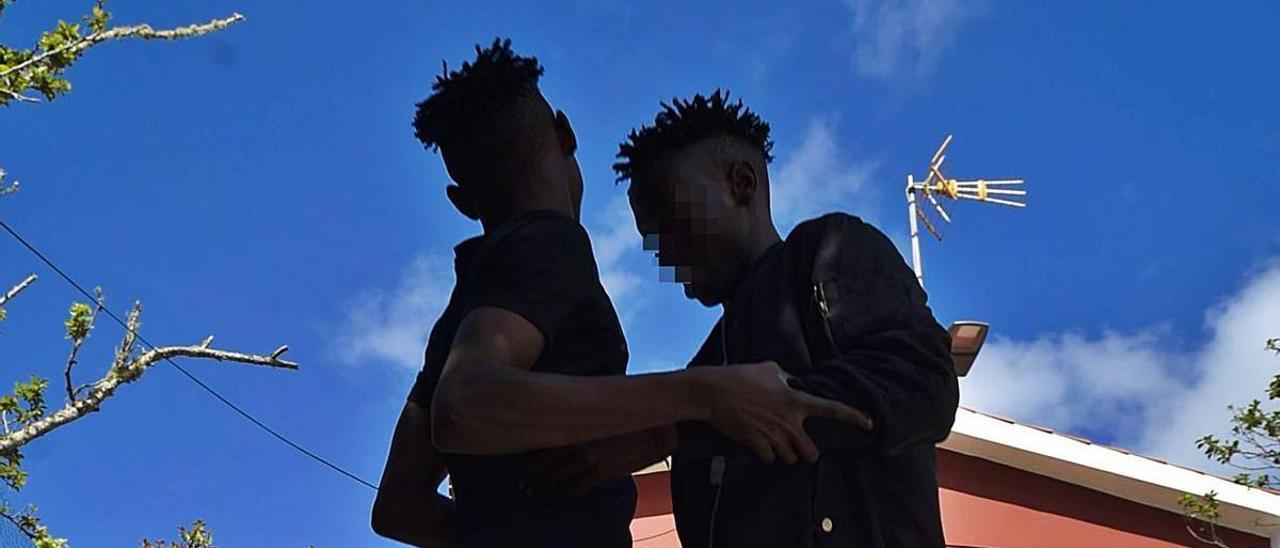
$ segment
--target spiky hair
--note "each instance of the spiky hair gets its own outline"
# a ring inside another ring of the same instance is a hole
[[[624,142],[620,144],[616,157],[620,160],[613,165],[618,182],[629,180],[636,171],[664,152],[676,151],[708,137],[723,135],[738,138],[760,150],[766,163],[772,160],[771,151],[773,144],[769,136],[770,126],[743,104],[741,99],[731,103],[729,91],[717,89],[708,97],[699,93],[687,100],[675,98],[669,103],[661,103],[661,111],[656,115],[653,125],[631,130]]]
[[[432,94],[418,104],[413,123],[415,136],[427,149],[438,149],[441,143],[448,143],[452,138],[473,127],[496,109],[509,105],[537,91],[537,83],[544,70],[535,57],[522,57],[512,52],[510,39],[496,38],[488,48],[475,45],[476,57],[473,62],[464,62],[459,70],[450,71],[446,62],[442,73],[432,85]]]

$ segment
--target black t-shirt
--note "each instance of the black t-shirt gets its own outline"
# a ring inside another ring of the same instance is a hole
[[[544,333],[545,345],[532,371],[587,376],[625,374],[628,352],[616,312],[602,286],[586,232],[577,221],[556,211],[537,211],[516,217],[486,236],[463,242],[456,250],[457,281],[449,303],[430,334],[424,365],[409,399],[427,408],[461,320],[472,310],[486,306],[506,309],[523,317]],[[541,547],[630,547],[629,524],[634,512],[636,493],[630,477],[622,478],[575,502],[553,505],[524,496],[518,490],[532,455],[488,456],[445,454],[462,522],[461,547],[518,546]]]

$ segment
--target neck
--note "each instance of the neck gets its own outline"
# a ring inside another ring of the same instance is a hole
[[[751,231],[751,234],[747,241],[746,252],[734,282],[730,287],[726,297],[722,302],[726,310],[731,306],[731,297],[735,290],[749,274],[752,268],[763,255],[776,244],[782,240],[771,219],[766,217],[762,222],[756,224]]]
[[[485,233],[490,233],[509,220],[527,212],[543,210],[552,210],[561,212],[571,217],[576,218],[567,192],[552,192],[551,189],[564,189],[568,187],[563,181],[544,175],[530,177],[525,177],[511,182],[511,189],[507,203],[498,204],[481,216],[480,222]]]
[[[755,229],[749,243],[743,268],[744,273],[768,250],[781,240],[781,238],[771,219],[765,219],[764,222],[758,224]]]

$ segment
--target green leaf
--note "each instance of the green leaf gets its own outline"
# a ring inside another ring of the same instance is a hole
[[[92,10],[90,14],[84,17],[84,21],[90,28],[93,33],[104,32],[112,14],[104,9],[105,0],[98,0]]]
[[[79,342],[86,338],[92,328],[92,318],[93,308],[84,303],[74,302],[69,309],[68,319],[63,323],[67,330],[66,338]]]

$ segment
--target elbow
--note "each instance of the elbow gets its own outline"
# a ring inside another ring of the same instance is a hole
[[[478,436],[477,428],[482,425],[477,423],[473,403],[459,390],[441,385],[433,399],[431,413],[431,425],[432,443],[439,452],[457,454],[473,454],[481,452],[483,448],[474,443]]]
[[[506,402],[505,395],[521,393],[520,386],[514,386],[502,368],[496,367],[489,371],[479,371],[479,367],[471,367],[467,374],[444,375],[433,396],[431,408],[432,443],[440,453],[476,455],[492,455],[509,454],[532,449],[519,444],[519,433],[513,425],[519,417]]]
[[[432,417],[432,444],[440,453],[465,454],[467,449],[465,440],[460,433],[457,417],[442,417],[442,413]]]
[[[375,500],[371,514],[370,524],[373,531],[379,536],[396,540],[400,540],[400,529],[398,526],[398,521],[390,503],[380,494]]]

